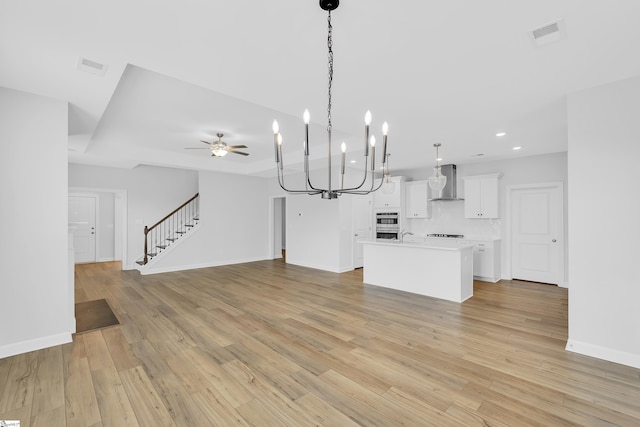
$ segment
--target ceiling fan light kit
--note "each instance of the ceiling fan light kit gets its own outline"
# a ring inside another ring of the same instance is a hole
[[[331,117],[331,106],[333,75],[333,63],[331,11],[337,9],[340,0],[319,0],[320,7],[328,12],[328,35],[327,39],[329,80],[328,84],[327,133],[328,153],[327,188],[320,188],[313,185],[309,176],[309,130],[310,114],[308,110],[304,110],[303,119],[305,127],[304,152],[304,189],[291,189],[286,186],[284,180],[284,169],[282,149],[282,136],[279,131],[279,123],[274,120],[272,129],[274,134],[274,150],[278,181],[281,188],[291,194],[302,194],[315,195],[320,194],[323,199],[335,199],[342,194],[354,194],[365,195],[380,189],[385,179],[381,179],[379,184],[375,186],[375,137],[370,134],[370,126],[372,118],[370,111],[365,113],[364,168],[364,175],[359,185],[351,188],[344,188],[344,182],[346,155],[346,143],[342,143],[340,188],[332,188],[331,147],[332,122]],[[382,127],[383,141],[382,165],[387,184],[390,185],[387,161],[387,145],[388,125],[385,121]]]
[[[231,146],[222,141],[223,133],[217,133],[218,141],[212,142],[202,140],[200,141],[210,146],[206,149],[211,149],[211,155],[214,157],[223,157],[230,153],[239,154],[244,156],[248,156],[250,154],[245,152],[237,151],[237,149],[244,148],[249,148],[245,145],[235,145]],[[188,149],[205,149],[203,148],[185,148]]]

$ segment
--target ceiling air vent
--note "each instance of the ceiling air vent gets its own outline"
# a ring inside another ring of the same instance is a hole
[[[103,64],[81,57],[78,58],[77,67],[78,69],[92,74],[101,75],[101,76],[105,74],[108,67],[107,65]]]
[[[539,28],[533,31],[533,37],[537,40],[543,37],[547,36],[551,34],[559,31],[559,28],[557,23],[552,23],[552,24]]]
[[[566,34],[564,20],[563,19],[550,23],[533,30],[529,33],[534,45],[538,47],[562,40],[566,38]]]

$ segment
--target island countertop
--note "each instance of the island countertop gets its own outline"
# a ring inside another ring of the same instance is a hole
[[[465,242],[405,242],[377,240],[363,241],[364,255],[363,282],[370,284],[461,303],[473,295],[473,245]]]
[[[441,240],[409,241],[403,241],[384,239],[378,239],[374,240],[366,240],[361,243],[368,244],[401,247],[423,248],[428,249],[436,249],[458,251],[466,248],[470,248],[474,246],[474,244],[463,241],[458,241],[454,239],[450,239],[446,241]]]

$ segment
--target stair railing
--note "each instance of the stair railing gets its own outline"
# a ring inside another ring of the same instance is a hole
[[[140,264],[145,265],[149,262],[149,258],[157,255],[159,251],[164,249],[181,236],[186,233],[188,229],[194,227],[199,218],[199,192],[195,195],[149,228],[145,225],[144,232],[145,237],[144,244],[144,258]]]

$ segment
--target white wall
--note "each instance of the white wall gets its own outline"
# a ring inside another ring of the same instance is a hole
[[[341,222],[339,204],[339,199],[329,200],[322,199],[319,195],[314,196],[304,195],[293,195],[287,198],[286,208],[287,222],[287,263],[336,272],[340,272],[340,228]]]
[[[509,261],[509,255],[505,249],[507,207],[506,202],[507,186],[554,182],[563,182],[565,190],[563,210],[565,214],[565,243],[568,235],[567,218],[567,152],[553,154],[523,157],[514,159],[457,166],[458,188],[458,197],[464,198],[464,182],[462,178],[466,176],[481,175],[493,173],[502,173],[504,177],[500,178],[500,219],[464,219],[464,201],[442,201],[432,203],[432,219],[405,219],[405,227],[420,236],[432,233],[463,234],[467,236],[489,236],[502,238],[502,272],[506,274],[510,269],[506,268]],[[431,172],[425,169],[410,171],[403,174],[412,180],[426,180]],[[568,283],[568,245],[565,245],[564,263],[565,267],[565,283]]]
[[[141,166],[131,169],[124,169],[105,167],[70,164],[68,185],[73,188],[108,189],[122,189],[127,191],[128,198],[127,251],[127,259],[123,261],[123,268],[133,268],[135,260],[142,256],[144,251],[144,226],[150,226],[172,211],[198,192],[198,172],[177,169],[149,166]]]
[[[270,254],[269,237],[269,207],[268,180],[260,178],[209,172],[199,172],[200,212],[200,224],[183,241],[178,241],[175,247],[160,258],[148,269],[149,273],[240,263],[268,259]]]
[[[343,272],[353,269],[353,232],[352,228],[353,207],[352,198],[347,195],[342,195],[337,199],[329,200],[323,199],[319,196],[300,195],[296,196],[287,197],[287,263],[335,272]]]
[[[640,231],[640,176],[638,169],[640,157],[640,76],[570,95],[568,104],[569,134],[569,213],[570,272],[571,282],[569,298],[569,338],[567,349],[573,351],[640,368],[640,277],[638,270]]]
[[[67,210],[67,102],[2,88],[0,88],[0,204],[0,301],[3,317],[0,323],[0,358],[71,341],[73,310],[69,300]]]

